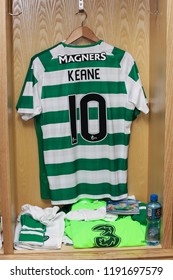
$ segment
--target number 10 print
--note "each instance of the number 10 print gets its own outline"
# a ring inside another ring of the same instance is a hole
[[[90,93],[81,98],[80,105],[80,116],[81,134],[84,139],[90,142],[96,142],[100,141],[104,139],[107,133],[106,120],[106,104],[105,100],[101,95],[93,93]],[[78,140],[77,126],[76,101],[76,95],[72,95],[70,96],[69,97],[69,105],[70,119],[71,133],[72,145],[77,144]],[[89,109],[89,105],[88,103],[92,101],[94,101],[98,102],[98,112],[99,132],[97,133],[89,133],[89,112],[88,114]]]

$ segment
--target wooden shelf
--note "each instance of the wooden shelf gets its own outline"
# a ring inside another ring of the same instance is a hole
[[[14,259],[19,260],[26,259],[41,260],[41,259],[48,260],[105,260],[120,260],[124,259],[128,260],[130,259],[134,260],[147,259],[173,259],[173,249],[163,249],[159,246],[156,248],[151,248],[146,247],[140,248],[125,248],[117,249],[113,248],[109,249],[103,248],[105,249],[97,248],[99,249],[94,248],[90,249],[74,249],[70,247],[65,246],[60,250],[54,251],[31,251],[25,250],[19,251],[14,251],[14,255],[0,255],[0,259]]]
[[[0,255],[4,254],[4,253],[3,249],[0,249]]]

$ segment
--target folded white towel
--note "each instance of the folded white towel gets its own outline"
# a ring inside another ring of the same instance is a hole
[[[37,206],[33,206],[29,204],[26,204],[21,207],[22,211],[22,214],[29,214],[36,220],[37,220],[46,225],[50,224],[56,218],[58,214],[57,212],[58,212],[60,208],[57,206],[45,208],[44,209]]]
[[[50,224],[46,226],[46,230],[45,234],[44,241],[43,249],[60,249],[62,245],[63,236],[64,234],[65,224],[64,222],[65,214],[64,212],[60,212],[54,221]]]
[[[66,214],[66,218],[70,220],[91,220],[104,219],[106,215],[106,207],[103,206],[98,209],[92,210],[88,209],[84,209],[74,210],[71,211]]]

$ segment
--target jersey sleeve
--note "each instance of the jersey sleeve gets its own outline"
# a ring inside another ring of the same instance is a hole
[[[22,119],[26,121],[41,113],[42,110],[41,103],[42,84],[43,78],[44,68],[41,62],[38,57],[33,59],[31,59],[30,63],[24,83],[21,92],[19,99],[17,103],[16,108],[19,114],[21,115]]]
[[[133,103],[138,110],[141,111],[146,114],[149,112],[148,103],[143,87],[141,81],[137,66],[135,62],[134,63],[130,72],[128,76],[129,76],[128,83],[128,89],[129,91],[128,96],[129,102]]]
[[[128,101],[132,104],[133,104],[136,111],[138,111],[138,113],[142,112],[146,114],[149,112],[148,101],[146,97],[145,92],[143,88],[141,80],[138,69],[136,63],[132,57],[130,56],[132,55],[127,54],[127,56],[124,60],[124,63],[129,66],[126,66],[127,75],[126,88],[127,86]]]

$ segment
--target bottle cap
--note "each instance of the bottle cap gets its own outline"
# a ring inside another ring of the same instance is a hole
[[[157,201],[158,201],[158,195],[156,194],[151,194],[150,197],[150,201],[154,202]]]

